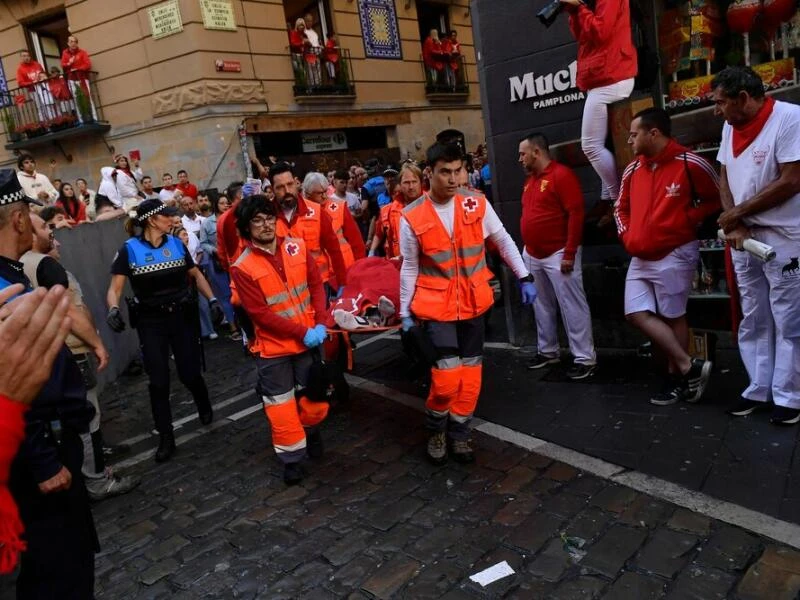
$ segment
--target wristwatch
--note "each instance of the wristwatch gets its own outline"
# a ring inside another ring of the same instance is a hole
[[[528,275],[524,277],[519,279],[520,284],[521,283],[533,283],[534,281],[534,277],[533,275],[529,273]]]

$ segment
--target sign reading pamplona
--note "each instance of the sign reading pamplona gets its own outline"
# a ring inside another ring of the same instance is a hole
[[[582,100],[586,97],[584,93],[577,89],[576,79],[577,71],[577,61],[572,61],[567,68],[559,71],[538,75],[534,72],[529,72],[522,75],[509,77],[510,97],[510,102],[516,102],[522,100],[534,99],[532,109],[541,109]]]

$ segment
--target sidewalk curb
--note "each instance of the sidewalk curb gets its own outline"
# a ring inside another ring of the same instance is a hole
[[[564,463],[599,477],[631,488],[659,499],[736,526],[800,550],[800,526],[729,502],[723,501],[668,481],[617,465],[493,423],[476,418],[473,422],[473,429],[495,438]],[[350,385],[422,412],[424,408],[424,399],[395,390],[385,385],[346,373],[346,378]]]

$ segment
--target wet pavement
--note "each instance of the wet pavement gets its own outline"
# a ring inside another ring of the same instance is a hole
[[[800,452],[796,452],[800,427],[781,427],[769,424],[769,410],[741,418],[733,418],[724,413],[746,386],[746,377],[737,351],[719,351],[711,382],[703,400],[697,404],[682,403],[664,407],[653,406],[647,401],[661,383],[650,359],[642,358],[633,352],[599,352],[597,375],[581,382],[571,382],[564,376],[568,358],[557,369],[531,371],[524,368],[531,355],[512,349],[488,349],[484,361],[483,390],[477,413],[482,418],[630,469],[634,469],[792,523],[800,523]],[[408,393],[424,397],[427,385],[424,377],[408,378],[403,366],[407,362],[394,339],[373,344],[360,360],[361,375]]]
[[[301,486],[285,488],[270,442],[267,422],[252,390],[254,365],[231,343],[220,340],[207,346],[213,402],[224,404],[211,427],[200,428],[185,390],[177,384],[172,394],[181,445],[173,461],[158,466],[145,454],[153,445],[144,376],[122,378],[102,395],[108,439],[134,441],[127,472],[143,477],[138,490],[93,506],[103,549],[97,560],[97,597],[104,598],[445,598],[778,599],[796,598],[800,588],[800,552],[754,534],[476,432],[477,464],[433,467],[424,460],[425,433],[420,412],[355,387],[349,404],[338,408],[324,425],[325,458],[308,464],[308,475]],[[593,395],[593,384],[536,383],[526,370],[524,382],[514,377],[524,358],[504,350],[490,350],[482,404],[483,417],[516,415],[515,429],[533,429],[544,421],[538,438],[570,421],[584,434],[588,454],[603,431],[651,430],[651,440],[682,432],[670,422],[681,418],[686,445],[693,443],[697,409],[712,411],[714,406],[669,406],[662,417],[647,416],[649,405],[639,407],[626,384],[602,383],[607,396]],[[392,340],[375,342],[356,353],[361,377],[384,380],[406,391],[424,392],[424,383],[401,378],[407,366],[389,357],[399,344]],[[483,587],[468,577],[505,560],[515,573]],[[372,367],[383,356],[393,368],[394,380]],[[558,397],[541,392],[567,387]],[[637,467],[646,471],[648,461],[641,457]],[[620,411],[631,414],[618,424]]]

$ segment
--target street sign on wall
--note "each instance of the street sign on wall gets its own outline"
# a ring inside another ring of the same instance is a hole
[[[177,0],[170,0],[170,1],[151,7],[148,10],[151,32],[154,39],[158,39],[181,32],[183,27],[179,4]]]
[[[342,131],[323,131],[319,132],[307,132],[301,134],[303,153],[312,153],[347,149],[347,139],[346,134]]]

